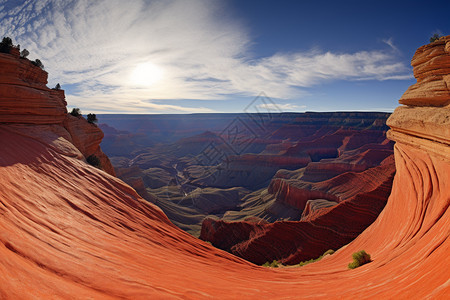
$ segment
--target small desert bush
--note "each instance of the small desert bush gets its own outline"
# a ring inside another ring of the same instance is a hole
[[[353,256],[353,262],[349,263],[348,266],[349,269],[354,269],[367,263],[371,262],[371,258],[370,255],[365,252],[365,250],[363,250],[353,253],[352,258]]]
[[[97,116],[96,118],[96,114],[89,113],[87,116],[87,121],[92,124],[97,123],[98,121]]]
[[[435,33],[430,39],[430,43],[432,43],[440,39],[441,36],[439,34]]]
[[[334,254],[335,251],[331,249],[329,250],[328,250],[322,255],[315,259],[311,259],[307,261],[300,262],[298,265],[299,266],[303,266],[308,264],[311,263],[319,261],[325,256],[327,255],[331,255]]]
[[[81,110],[78,108],[73,108],[71,112],[70,113],[72,116],[79,117],[81,116]]]
[[[44,69],[44,66],[42,62],[38,59],[34,60],[36,61],[31,61],[32,64],[42,69]]]
[[[100,168],[101,168],[101,164],[100,160],[97,156],[93,155],[91,155],[87,157],[86,160],[89,164],[95,167]]]
[[[319,261],[325,256],[334,254],[335,251],[330,249],[331,250],[327,250],[324,254],[317,258],[306,261],[301,262],[298,264],[292,266],[300,266],[300,267],[308,264],[311,263]],[[273,260],[272,263],[268,262],[265,263],[261,266],[268,267],[280,267],[284,265],[280,263],[276,260]]]
[[[0,43],[0,52],[3,53],[10,53],[10,51],[13,46],[12,39],[9,37],[3,37],[2,41]]]
[[[20,54],[20,57],[23,58],[27,58],[30,53],[29,52],[27,49],[23,49]]]
[[[267,262],[262,265],[262,266],[267,267],[277,268],[278,267],[283,265],[276,260],[273,260],[272,263]]]

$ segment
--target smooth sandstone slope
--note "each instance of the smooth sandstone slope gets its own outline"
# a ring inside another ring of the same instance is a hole
[[[0,127],[0,215],[0,299],[40,298],[88,298],[101,299],[122,297],[131,299],[148,298],[180,298],[185,299],[218,298],[282,298],[411,299],[445,299],[450,293],[449,269],[450,265],[450,209],[450,155],[448,135],[440,139],[423,134],[422,126],[427,128],[427,122],[417,124],[417,135],[412,135],[397,124],[397,110],[390,120],[398,126],[393,126],[390,136],[396,140],[395,153],[397,171],[392,192],[386,207],[377,220],[353,242],[319,262],[299,268],[269,269],[256,266],[213,248],[172,226],[158,208],[144,201],[128,186],[119,180],[78,160],[70,143],[60,140],[54,143],[44,142],[10,130],[10,124]],[[372,255],[373,262],[353,270],[346,269],[352,253],[363,249]],[[449,107],[439,107],[435,113],[444,115],[444,120],[437,133],[442,134],[448,127]]]

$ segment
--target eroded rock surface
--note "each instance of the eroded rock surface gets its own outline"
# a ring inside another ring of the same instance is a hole
[[[64,90],[49,89],[46,85],[48,76],[47,72],[31,63],[28,59],[20,58],[16,52],[10,54],[0,53],[0,123],[11,125],[15,123],[15,130],[24,134],[28,134],[36,138],[43,139],[48,142],[50,137],[54,140],[65,139],[72,143],[83,155],[77,155],[81,160],[93,155],[99,158],[103,170],[114,175],[114,170],[107,156],[101,151],[100,144],[104,134],[96,125],[88,123],[83,117],[75,117],[67,113]],[[48,135],[46,131],[51,132],[57,136]]]
[[[85,163],[77,157],[73,145],[66,139],[49,139],[54,133],[43,134],[48,139],[40,139],[17,133],[8,123],[0,128],[0,293],[1,299],[21,299],[25,298],[102,299],[126,298],[131,299],[166,298],[193,299],[222,298],[270,299],[279,298],[350,299],[446,299],[450,293],[449,277],[450,253],[450,148],[447,136],[439,137],[427,135],[429,122],[424,122],[424,128],[415,130],[397,125],[392,127],[390,137],[396,141],[395,150],[396,173],[391,195],[385,208],[376,221],[354,241],[318,262],[299,268],[271,269],[257,266],[215,248],[174,227],[157,207],[141,199],[132,188],[116,178]],[[372,262],[353,270],[347,268],[353,252],[364,250],[371,255]],[[445,119],[449,109],[442,107],[435,111],[436,116],[443,114]],[[401,108],[393,114],[390,122],[397,124]],[[429,107],[436,107],[431,96]]]

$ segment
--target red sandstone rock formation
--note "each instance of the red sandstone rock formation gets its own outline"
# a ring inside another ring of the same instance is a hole
[[[277,202],[285,204],[303,211],[310,200],[323,199],[334,201],[336,205],[323,208],[318,211],[307,211],[301,221],[285,221],[263,224],[244,222],[230,222],[219,220],[205,219],[203,223],[200,238],[206,241],[210,241],[213,245],[257,264],[262,264],[275,259],[286,264],[292,264],[318,257],[329,249],[337,249],[348,243],[355,238],[374,221],[384,207],[391,190],[392,178],[395,172],[393,158],[389,157],[379,166],[360,173],[345,173],[331,180],[315,184],[304,184],[293,182],[280,178],[274,179],[268,189],[269,193],[276,194]]]
[[[2,125],[0,129],[0,299],[47,298],[75,299],[84,298],[102,299],[123,298],[133,299],[170,298],[198,299],[221,298],[271,299],[275,298],[356,299],[446,299],[450,293],[449,277],[450,253],[450,140],[447,132],[449,125],[449,107],[435,105],[449,101],[434,101],[430,94],[427,103],[421,102],[422,107],[401,107],[392,115],[390,137],[396,141],[395,160],[397,171],[391,196],[384,210],[376,221],[353,242],[318,262],[299,268],[272,269],[259,267],[205,244],[173,226],[158,208],[142,200],[135,191],[121,181],[75,158],[77,149],[66,139],[52,139],[56,135],[49,126],[40,139],[19,134],[9,125]],[[363,249],[372,256],[372,262],[353,270],[347,269],[352,253]],[[418,111],[426,113],[419,119],[414,117]]]
[[[48,76],[47,72],[38,67],[34,66],[28,59],[23,59],[13,55],[9,54],[0,53],[0,60],[1,64],[0,73],[0,122],[17,123],[44,124],[58,124],[63,122],[67,112],[64,97],[64,91],[49,89],[46,85]]]
[[[80,151],[86,158],[92,155],[97,156],[100,160],[101,168],[108,173],[112,175],[116,175],[114,169],[110,162],[108,157],[103,153],[100,147],[100,144],[104,136],[103,132],[94,124],[90,123],[82,117],[77,117],[67,114],[63,124],[64,128],[68,131],[71,137],[71,141]]]
[[[450,36],[445,36],[434,42],[419,48],[416,52],[411,63],[414,69],[414,76],[417,80],[417,83],[408,88],[402,97],[399,102],[402,104],[416,106],[445,106],[450,104],[450,76],[449,72],[450,68]]]
[[[62,137],[71,142],[81,153],[86,158],[91,155],[97,156],[101,160],[102,169],[109,173],[115,175],[114,170],[108,158],[101,150],[99,145],[103,137],[103,133],[96,125],[88,123],[83,117],[77,118],[67,114],[65,96],[63,90],[48,89],[47,84],[48,73],[39,67],[35,66],[27,59],[21,58],[16,54],[6,54],[0,53],[0,63],[2,67],[0,69],[0,123],[17,124],[32,126],[39,125],[52,125],[51,131],[56,132]],[[34,130],[31,128],[22,130],[23,133]],[[56,128],[57,125],[64,128]]]

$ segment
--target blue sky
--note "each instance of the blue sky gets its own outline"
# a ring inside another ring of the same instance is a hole
[[[246,1],[232,0],[128,1],[114,0],[78,1],[50,0],[8,1],[0,0],[0,34],[12,37],[14,41],[31,52],[30,58],[40,58],[49,74],[49,87],[59,82],[65,91],[69,108],[78,106],[84,113],[185,113],[208,112],[241,112],[261,91],[270,97],[280,111],[327,111],[346,110],[391,111],[396,107],[403,92],[414,82],[410,60],[416,49],[427,42],[433,33],[449,34],[450,22],[448,15],[450,1]]]

